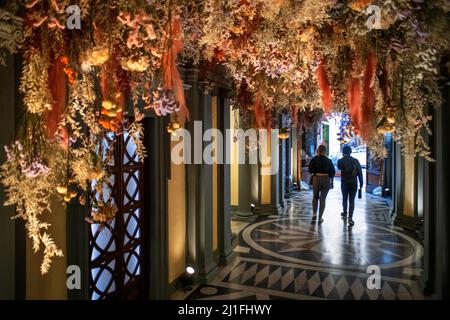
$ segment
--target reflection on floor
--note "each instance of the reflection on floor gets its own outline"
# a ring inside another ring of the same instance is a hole
[[[288,200],[288,205],[282,214],[258,219],[243,230],[239,238],[239,244],[235,249],[237,256],[234,262],[222,269],[210,284],[201,286],[190,295],[190,299],[376,299],[423,299],[418,283],[422,268],[423,248],[417,241],[391,225],[389,207],[384,199],[367,194],[357,201],[354,218],[356,224],[352,229],[348,229],[346,223],[340,218],[341,206],[340,189],[338,185],[329,194],[323,224],[311,224],[311,191],[300,192]],[[369,274],[366,268],[371,265],[378,265],[381,271],[381,289],[368,289],[367,282]]]

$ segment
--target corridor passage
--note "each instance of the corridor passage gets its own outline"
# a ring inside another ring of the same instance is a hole
[[[198,287],[191,295],[190,299],[342,299],[349,300],[372,299],[423,299],[418,283],[418,279],[422,271],[423,248],[418,242],[409,236],[400,228],[391,226],[390,209],[385,199],[365,193],[362,199],[357,199],[354,217],[355,225],[350,231],[341,218],[341,198],[339,182],[337,182],[334,189],[330,191],[324,216],[324,222],[320,225],[311,223],[311,191],[302,191],[294,194],[282,214],[260,218],[243,230],[239,237],[239,245],[234,249],[238,256],[234,261],[222,269],[210,284]],[[367,271],[368,265],[378,265],[381,270],[381,286],[379,290],[367,288],[367,279],[370,275]]]

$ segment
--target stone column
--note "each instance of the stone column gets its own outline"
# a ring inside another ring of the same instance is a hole
[[[271,178],[271,208],[274,213],[279,213],[282,209],[283,198],[282,197],[280,185],[279,181],[280,181],[281,172],[279,155],[278,153],[277,162],[278,169],[276,173],[277,174],[272,175]]]
[[[261,155],[258,151],[258,164],[250,164],[248,154],[245,155],[245,164],[239,164],[239,202],[237,208],[234,212],[236,218],[241,219],[253,219],[256,215],[265,214],[277,213],[285,203],[284,196],[281,191],[285,189],[285,173],[286,167],[282,164],[281,159],[286,159],[286,155],[281,153],[287,151],[283,146],[283,140],[279,140],[278,135],[275,131],[269,131],[268,133],[271,137],[268,142],[269,143],[272,171],[273,172],[268,181],[266,177],[262,176],[263,165]],[[263,179],[270,184],[270,201],[263,200]],[[274,147],[272,147],[272,140],[276,142]]]
[[[279,188],[279,205],[282,209],[286,207],[285,193],[286,193],[285,183],[286,175],[286,140],[284,139],[280,139],[279,150],[279,176],[278,174],[279,182],[278,180]]]
[[[239,154],[238,159],[239,163],[238,168],[238,179],[239,183],[238,188],[239,192],[237,209],[234,215],[239,219],[253,219],[255,215],[252,206],[252,204],[256,206],[259,202],[259,167],[258,163],[254,164],[250,164],[249,153],[247,150],[243,154]],[[233,142],[234,143],[245,145],[246,136],[242,136],[239,141]],[[239,118],[239,128],[244,128],[241,118]]]
[[[448,214],[449,212],[449,196],[450,172],[448,165],[450,158],[450,148],[448,142],[448,138],[450,135],[450,127],[448,124],[450,121],[450,88],[447,86],[443,86],[442,94],[443,96],[443,104],[434,110],[433,118],[432,122],[433,126],[433,134],[430,138],[433,157],[436,161],[433,163],[428,163],[426,184],[427,206],[425,212],[425,269],[426,293],[431,295],[433,299],[448,299],[449,295],[450,279],[448,275],[449,265],[449,234],[450,226]],[[450,78],[447,68],[443,63],[442,72],[447,82]],[[444,61],[448,63],[449,59],[448,55]]]
[[[304,128],[300,127],[298,128],[297,129],[297,155],[296,159],[297,165],[297,174],[296,179],[298,186],[298,190],[300,191],[301,190],[302,172],[302,154],[303,150],[302,147],[303,129]]]
[[[252,165],[246,163],[244,164],[239,164],[239,177],[238,175],[239,185],[238,189],[239,191],[239,198],[236,216],[240,218],[251,218],[254,216],[252,211],[251,204],[254,203],[254,199],[252,197],[252,190],[255,186],[255,182],[251,180],[255,179],[258,180],[255,174],[254,170],[252,170]]]
[[[0,299],[15,299],[16,295],[15,280],[15,276],[25,276],[25,274],[16,274],[16,240],[15,225],[19,223],[19,220],[12,220],[11,218],[16,213],[12,206],[7,207],[0,205],[0,239],[2,246],[2,254],[0,254]],[[0,66],[0,95],[2,98],[2,124],[0,127],[0,144],[3,146],[11,142],[15,134],[15,107],[17,98],[16,93],[15,77],[19,69],[14,69],[14,60],[12,56],[8,56],[5,66]],[[3,205],[6,198],[4,187],[0,184],[0,200]],[[5,153],[0,151],[0,160],[2,164],[5,160]],[[26,261],[22,261],[24,266]]]
[[[269,204],[262,206],[262,213],[270,213],[275,214],[279,213],[282,208],[281,204],[283,199],[281,193],[281,187],[280,182],[282,174],[280,147],[282,140],[279,140],[276,131],[272,130],[270,134],[271,136],[271,142],[276,139],[276,147],[272,148],[271,144],[271,170],[273,174],[270,177],[270,184],[271,200]]]
[[[292,184],[296,187],[296,191],[298,187],[298,182],[297,180],[299,168],[298,165],[298,160],[297,162],[299,150],[298,149],[298,143],[297,141],[298,137],[297,132],[297,128],[292,128],[292,144],[293,152],[292,163],[293,169]]]
[[[285,196],[289,198],[291,194],[290,190],[292,181],[291,180],[291,169],[293,165],[291,162],[291,151],[293,140],[292,142],[293,136],[293,131],[291,127],[289,131],[290,134],[288,139],[285,140],[286,145],[285,154],[286,165],[285,170]]]
[[[232,238],[231,225],[231,214],[230,195],[231,191],[230,184],[230,163],[226,161],[230,152],[230,147],[224,140],[222,153],[223,159],[223,164],[218,164],[218,238],[219,260],[220,264],[228,264],[234,256],[231,245]],[[226,140],[226,130],[230,128],[230,102],[228,97],[228,93],[224,90],[218,90],[218,127]]]
[[[149,245],[146,253],[149,257],[148,261],[149,299],[167,299],[169,294],[168,283],[168,270],[167,266],[168,262],[168,238],[167,234],[168,228],[168,198],[167,193],[171,191],[167,187],[168,171],[170,167],[170,152],[169,135],[166,130],[168,118],[153,116],[144,119],[146,128],[149,128],[149,133],[145,135],[145,144],[150,151],[149,155],[144,164],[145,168],[146,176],[144,180],[144,190],[150,190],[149,197],[148,217],[149,233],[148,239]]]
[[[206,83],[199,84],[198,74],[198,70],[194,69],[185,70],[186,79],[186,83],[192,86],[186,100],[190,109],[190,120],[186,125],[186,129],[191,133],[191,147],[192,163],[187,165],[187,245],[188,249],[187,254],[187,265],[193,266],[196,271],[196,277],[199,282],[204,283],[208,281],[214,275],[216,268],[212,253],[213,229],[213,220],[212,185],[213,181],[212,172],[212,165],[205,164],[202,159],[204,147],[211,142],[203,142],[203,132],[211,127],[211,96]],[[195,126],[195,121],[201,121],[196,124]]]
[[[420,182],[418,179],[418,174],[417,159],[413,159],[412,170],[407,170],[405,156],[401,155],[400,147],[396,145],[395,152],[396,160],[395,169],[397,170],[395,178],[396,178],[396,183],[394,205],[395,212],[394,221],[395,225],[409,230],[415,233],[421,229],[422,224],[418,215],[418,199],[417,195],[418,185]],[[405,193],[406,186],[411,187],[405,181],[406,177],[412,178],[407,175],[413,175],[413,195]],[[405,209],[405,197],[412,201],[413,205],[413,209],[406,207]]]

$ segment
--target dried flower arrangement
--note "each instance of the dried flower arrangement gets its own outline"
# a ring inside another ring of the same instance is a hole
[[[20,50],[24,58],[20,89],[23,95],[24,107],[20,129],[13,144],[6,146],[7,160],[1,167],[1,179],[7,190],[8,198],[5,205],[16,205],[17,217],[25,219],[28,235],[32,240],[34,252],[43,250],[44,256],[41,267],[42,275],[48,272],[53,258],[63,254],[47,231],[49,224],[41,220],[42,214],[50,210],[51,202],[58,198],[64,204],[75,199],[93,209],[87,220],[92,223],[107,224],[114,216],[117,210],[109,190],[110,166],[116,137],[126,130],[134,140],[139,158],[142,162],[147,153],[142,141],[144,134],[141,122],[144,110],[151,107],[159,116],[179,112],[187,116],[187,108],[184,98],[181,79],[175,64],[178,54],[183,46],[179,21],[180,7],[173,0],[161,1],[102,1],[34,0],[25,2],[23,21],[24,42]],[[71,30],[66,27],[66,7],[74,4],[79,6],[83,25],[81,30]],[[127,115],[129,101],[133,106],[133,114]]]
[[[430,119],[423,112],[428,105],[440,106],[440,95],[437,80],[438,60],[443,51],[448,49],[450,40],[444,29],[449,27],[448,4],[444,1],[427,2],[400,0],[385,1],[369,0],[336,1],[284,0],[254,1],[238,0],[205,0],[206,22],[203,31],[204,57],[225,64],[235,83],[239,107],[254,110],[256,118],[265,116],[258,105],[262,100],[265,109],[275,109],[294,108],[300,111],[322,109],[326,112],[344,112],[352,115],[353,125],[375,154],[382,156],[385,152],[382,141],[384,132],[392,132],[395,139],[402,145],[407,145],[412,138],[416,143],[416,154],[431,160],[428,146],[421,135]],[[369,27],[373,16],[365,12],[370,5],[381,9],[379,26]],[[264,119],[257,119],[255,123],[261,123]]]
[[[145,157],[142,121],[144,110],[151,109],[159,116],[169,115],[173,119],[168,129],[178,128],[177,111],[184,120],[189,116],[177,63],[213,65],[224,65],[234,84],[234,105],[259,128],[276,125],[277,112],[287,109],[293,116],[292,125],[308,125],[319,120],[325,114],[342,111],[351,117],[351,130],[365,139],[371,151],[380,156],[384,156],[383,133],[390,132],[401,145],[409,145],[412,139],[416,144],[415,153],[432,160],[422,132],[429,130],[425,107],[440,105],[437,69],[442,52],[449,47],[448,29],[450,25],[448,1],[370,0],[201,0],[187,3],[180,0],[26,0],[23,18],[21,49],[24,60],[20,89],[24,99],[23,120],[14,143],[7,147],[7,161],[1,166],[1,178],[8,191],[8,205],[16,205],[18,217],[24,218],[35,252],[43,246],[44,254],[41,273],[48,272],[52,258],[63,254],[46,231],[48,224],[40,220],[41,214],[50,210],[50,198],[55,194],[62,202],[69,202],[76,198],[83,204],[89,199],[92,212],[88,220],[93,223],[106,223],[117,211],[108,191],[109,165],[114,148],[115,136],[127,130],[137,145],[137,152],[141,160]],[[67,30],[66,23],[68,5],[78,5],[83,23],[82,30]],[[365,10],[370,5],[381,7],[380,24],[375,28],[368,28],[370,17]],[[127,115],[130,101],[134,115]],[[100,197],[88,197],[94,190]]]

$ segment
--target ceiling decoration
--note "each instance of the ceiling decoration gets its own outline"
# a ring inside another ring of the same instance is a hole
[[[48,272],[53,257],[62,255],[48,232],[49,225],[42,221],[42,214],[50,210],[50,198],[54,195],[62,202],[78,201],[85,205],[92,187],[99,189],[108,188],[109,166],[117,136],[126,130],[135,142],[139,160],[146,156],[141,121],[146,111],[151,110],[157,116],[170,116],[173,123],[189,120],[189,112],[184,95],[184,86],[177,65],[193,66],[208,70],[222,66],[234,85],[234,106],[254,116],[246,117],[249,126],[268,128],[276,124],[276,113],[284,109],[300,118],[290,122],[298,126],[321,113],[326,116],[335,112],[344,112],[350,115],[354,132],[363,137],[373,152],[380,156],[384,156],[383,134],[389,132],[402,146],[415,142],[415,153],[431,161],[429,148],[421,134],[429,130],[426,106],[440,106],[439,63],[443,52],[449,48],[449,2],[444,0],[430,1],[391,0],[387,1],[353,0],[349,1],[329,0],[201,0],[188,2],[176,0],[26,0],[21,8],[15,1],[0,11],[0,47],[14,53],[19,47],[23,62],[20,91],[23,96],[24,108],[15,140],[6,148],[7,158],[1,169],[1,177],[9,195],[6,204],[16,206],[18,216],[26,221],[26,227],[35,252],[43,250],[44,256],[41,273]],[[106,223],[91,215],[90,223]]]

